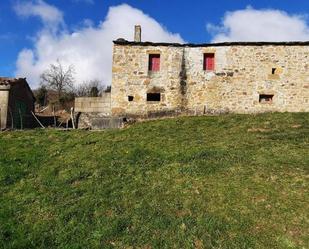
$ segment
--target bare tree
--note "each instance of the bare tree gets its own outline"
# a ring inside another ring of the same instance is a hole
[[[45,85],[51,89],[56,90],[58,94],[58,100],[60,101],[61,95],[62,97],[63,92],[73,89],[74,77],[74,73],[75,73],[73,65],[70,65],[66,70],[63,66],[59,60],[54,64],[51,64],[49,68],[44,72],[40,75],[42,85]]]
[[[80,97],[98,97],[102,91],[103,90],[103,86],[100,80],[95,79],[84,83],[76,87],[74,91],[75,92],[75,96]]]

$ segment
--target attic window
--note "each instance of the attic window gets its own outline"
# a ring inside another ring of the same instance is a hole
[[[150,101],[160,102],[161,100],[161,94],[159,93],[147,93],[147,102]]]
[[[131,102],[135,99],[134,98],[133,96],[128,96],[128,101]]]
[[[272,68],[272,73],[273,75],[276,74],[277,69],[276,68]]]
[[[160,54],[149,54],[149,71],[160,71]]]
[[[259,97],[259,102],[262,103],[272,103],[274,95],[272,94],[260,94]]]

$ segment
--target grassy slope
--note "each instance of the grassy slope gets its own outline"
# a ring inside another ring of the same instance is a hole
[[[308,220],[309,114],[264,114],[255,116],[233,115],[210,117],[181,118],[140,123],[127,129],[101,132],[74,131],[70,132],[46,131],[40,130],[21,132],[0,133],[0,247],[9,248],[215,248],[308,248]]]

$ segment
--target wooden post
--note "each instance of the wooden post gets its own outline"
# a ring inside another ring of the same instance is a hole
[[[23,130],[23,124],[22,115],[19,107],[18,111],[19,110],[20,124],[21,130]]]
[[[54,128],[56,128],[57,127],[56,122],[55,111],[55,107],[53,104],[53,112],[54,124]]]
[[[39,124],[44,130],[45,128],[36,116],[31,110],[31,113]]]
[[[12,112],[10,107],[8,108],[11,118],[11,128],[13,131],[14,127],[14,120]]]
[[[75,108],[71,107],[71,117],[73,129],[75,129],[74,115],[73,113],[74,109]]]

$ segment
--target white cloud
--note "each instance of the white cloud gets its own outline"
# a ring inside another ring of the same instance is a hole
[[[119,38],[124,38],[132,41],[134,33],[134,25],[140,24],[143,30],[142,37],[144,41],[184,42],[179,34],[170,33],[155,20],[141,11],[126,4],[111,7],[105,19],[98,26],[93,26],[89,20],[85,20],[85,25],[76,30],[72,33],[67,31],[62,28],[61,32],[53,32],[45,28],[38,33],[34,43],[34,49],[25,49],[19,53],[17,64],[16,76],[20,76],[27,77],[33,88],[39,85],[39,75],[52,63],[58,59],[66,66],[73,64],[75,68],[77,84],[81,83],[88,80],[97,79],[101,80],[107,85],[111,83],[112,45],[112,40]],[[47,17],[42,15],[41,17],[44,23]],[[40,0],[39,3],[47,4]]]
[[[250,7],[245,9],[232,12],[227,12],[223,19],[222,23],[218,26],[211,24],[207,24],[207,29],[213,36],[212,42],[233,41],[298,41],[309,40],[309,29],[304,16],[296,15],[290,15],[283,11],[269,9],[267,10],[257,10]]]
[[[14,6],[14,9],[17,15],[21,17],[27,18],[33,16],[39,17],[42,21],[46,29],[51,29],[49,30],[55,32],[59,27],[64,25],[63,14],[61,11],[54,6],[48,4],[42,0],[33,0],[35,1],[19,2]]]

